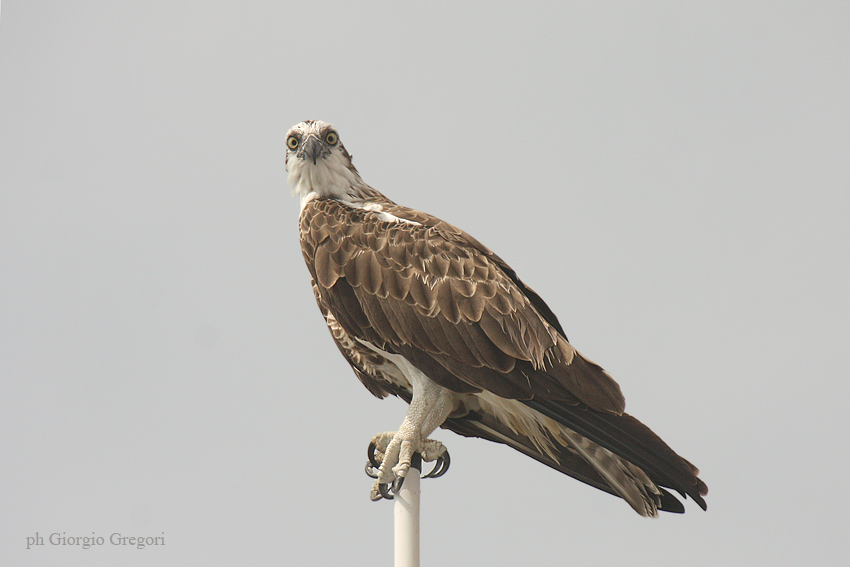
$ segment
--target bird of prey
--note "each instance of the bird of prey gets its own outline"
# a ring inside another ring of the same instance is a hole
[[[393,394],[410,404],[399,430],[377,435],[370,445],[370,460],[377,469],[371,499],[389,498],[406,476],[414,453],[435,462],[433,476],[443,473],[449,462],[445,446],[427,437],[438,427],[508,445],[542,463],[598,489],[623,498],[641,516],[657,516],[658,511],[684,513],[684,506],[668,489],[691,498],[704,510],[706,489],[696,467],[675,452],[650,429],[624,411],[625,401],[618,384],[599,366],[582,355],[569,342],[554,312],[501,258],[469,234],[434,216],[395,203],[363,181],[333,125],[312,119],[294,126],[286,136],[286,167],[290,186],[300,199],[300,241],[317,303],[337,346],[365,387],[379,399]]]

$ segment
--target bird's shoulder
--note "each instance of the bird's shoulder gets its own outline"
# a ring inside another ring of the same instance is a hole
[[[480,288],[484,295],[491,296],[497,291],[491,285],[499,285],[521,303],[520,294],[536,309],[544,320],[566,338],[564,330],[555,314],[537,293],[520,279],[507,262],[473,236],[454,225],[434,215],[395,203],[376,191],[367,204],[358,205],[334,199],[324,198],[311,199],[302,210],[300,221],[302,248],[308,264],[315,264],[316,256],[331,255],[335,266],[341,268],[354,257],[361,255],[367,249],[384,268],[393,268],[408,277],[414,274],[459,280],[474,280],[485,284]],[[367,258],[363,258],[360,262],[365,265]]]
[[[405,356],[443,386],[460,392],[458,384],[490,391],[507,398],[527,399],[535,396],[563,400],[578,400],[597,410],[622,412],[624,403],[618,386],[601,368],[578,354],[566,339],[554,314],[538,295],[520,281],[512,269],[488,249],[461,230],[426,213],[388,203],[364,207],[318,199],[306,207],[302,215],[302,246],[307,263],[322,297],[340,324],[351,336]]]
[[[363,203],[353,203],[335,199],[317,198],[307,202],[300,215],[300,233],[302,244],[311,257],[322,248],[333,254],[339,262],[364,253],[371,253],[382,259],[381,265],[404,271],[406,276],[416,274],[427,277],[473,279],[479,281],[504,279],[499,267],[507,265],[484,245],[457,227],[433,215],[397,204],[387,199],[373,200]]]

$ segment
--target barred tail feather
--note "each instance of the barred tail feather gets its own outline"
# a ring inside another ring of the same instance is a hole
[[[635,464],[582,435],[531,409],[521,402],[486,395],[479,398],[479,408],[461,417],[450,417],[442,426],[466,437],[478,437],[505,444],[556,470],[596,488],[622,498],[640,515],[654,518],[659,510],[674,513],[684,513],[684,507],[678,499],[658,485],[649,474]]]

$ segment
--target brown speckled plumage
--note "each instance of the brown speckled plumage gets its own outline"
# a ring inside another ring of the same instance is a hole
[[[374,349],[405,358],[435,383],[457,394],[458,405],[442,425],[464,436],[475,436],[507,444],[545,464],[604,491],[621,496],[641,515],[655,515],[655,509],[682,512],[684,506],[662,486],[689,496],[705,509],[706,485],[697,477],[698,471],[638,420],[624,413],[625,401],[617,383],[596,364],[586,359],[570,345],[557,318],[537,294],[525,285],[502,259],[469,235],[436,217],[394,203],[364,183],[346,156],[355,182],[347,186],[341,182],[336,194],[302,194],[302,209],[299,221],[303,256],[312,277],[314,294],[336,344],[365,386],[376,396],[396,395],[410,402],[413,390],[403,371]]]

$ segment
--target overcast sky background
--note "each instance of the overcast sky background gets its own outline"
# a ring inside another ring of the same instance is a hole
[[[503,446],[438,431],[454,463],[445,478],[423,482],[422,565],[837,565],[850,557],[850,419],[847,414],[850,301],[850,6],[847,2],[573,3],[424,3],[11,1],[4,1],[0,29],[0,560],[3,565],[391,565],[392,504],[369,502],[370,479],[362,472],[370,437],[400,425],[406,406],[400,400],[377,401],[360,384],[333,345],[312,297],[297,238],[298,202],[291,198],[284,171],[285,132],[308,117],[335,123],[365,180],[398,202],[425,210],[462,227],[501,255],[552,306],[576,347],[609,370],[625,391],[629,410],[700,468],[709,488],[707,514],[688,501],[688,513],[645,521],[621,501],[569,479]],[[166,546],[146,549],[44,546],[26,551],[26,538],[35,534],[162,536]]]

